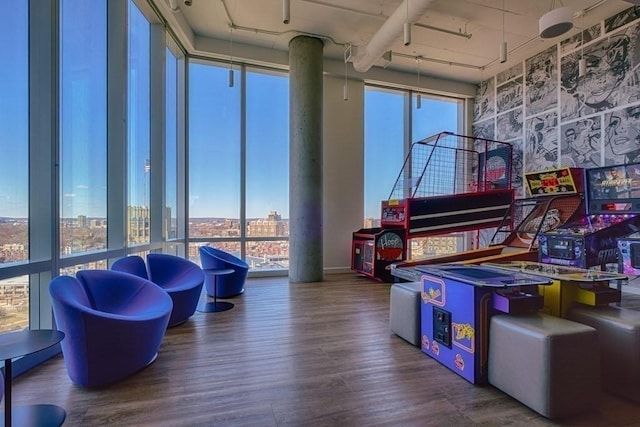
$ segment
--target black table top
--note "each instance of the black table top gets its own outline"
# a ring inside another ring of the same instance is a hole
[[[65,334],[61,331],[55,330],[46,329],[42,330],[24,330],[19,332],[15,332],[0,334],[0,360],[7,360],[37,352],[50,347],[58,343],[64,338]]]

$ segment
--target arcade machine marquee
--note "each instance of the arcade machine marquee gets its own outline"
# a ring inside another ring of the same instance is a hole
[[[585,170],[586,186],[587,212],[586,216],[576,216],[563,225],[540,235],[539,240],[539,261],[545,263],[572,266],[583,268],[594,268],[618,270],[618,247],[617,240],[638,231],[640,226],[640,186],[640,163],[593,168]]]

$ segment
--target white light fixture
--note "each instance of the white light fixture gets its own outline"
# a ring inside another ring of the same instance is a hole
[[[344,76],[343,95],[343,99],[344,101],[348,101],[348,60],[351,54],[351,45],[349,45],[345,48],[344,55],[345,72]]]
[[[505,0],[503,0],[502,15],[502,42],[500,46],[500,63],[505,63],[507,60],[507,44],[505,40]]]
[[[418,92],[416,98],[416,107],[417,109],[421,109],[421,95],[419,91],[420,89],[420,71],[421,59],[422,59],[419,55],[416,59],[418,72],[417,73],[417,84]]]
[[[409,46],[411,43],[411,24],[409,21],[409,0],[406,0],[407,12],[406,20],[404,24],[404,28],[403,41],[405,46]]]
[[[290,20],[290,0],[283,0],[282,7],[283,5],[282,16],[282,22],[285,24],[289,24]]]
[[[555,1],[551,1],[551,10],[543,15],[539,20],[539,36],[544,39],[554,38],[564,34],[573,28],[573,11],[568,7],[564,7],[554,8],[555,4]]]
[[[228,74],[228,86],[231,88],[235,87],[234,86],[234,81],[233,60],[233,27],[231,27],[230,30],[230,57],[229,62],[230,66]]]
[[[579,77],[583,77],[586,75],[587,67],[586,59],[584,57],[584,30],[585,32],[584,25],[584,11],[582,11],[582,15],[581,20],[582,24],[581,35],[581,56],[578,64],[579,66]]]
[[[404,25],[404,38],[403,36],[404,44],[405,46],[409,46],[411,43],[411,25],[409,22],[405,22]]]

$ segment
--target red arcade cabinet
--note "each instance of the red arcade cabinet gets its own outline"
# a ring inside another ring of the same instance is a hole
[[[444,132],[413,144],[395,183],[389,199],[382,202],[380,227],[364,228],[353,233],[351,270],[380,281],[393,282],[388,265],[407,259],[407,247],[410,239],[485,228],[498,227],[515,196],[511,186],[511,169],[512,147],[507,143]]]

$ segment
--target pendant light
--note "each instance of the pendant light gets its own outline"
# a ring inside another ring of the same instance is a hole
[[[500,63],[505,63],[507,60],[508,53],[507,44],[505,40],[505,0],[503,0],[502,11],[502,42],[500,46]]]
[[[584,57],[584,30],[585,32],[584,23],[584,15],[585,11],[583,9],[581,19],[582,24],[581,35],[581,56],[578,64],[579,66],[579,77],[583,77],[586,75],[587,71],[587,63],[585,58]]]
[[[235,87],[234,86],[234,80],[233,59],[233,29],[231,26],[230,31],[230,54],[229,67],[228,82],[228,86],[231,88]]]
[[[404,38],[403,36],[404,44],[405,46],[409,46],[411,43],[411,24],[409,21],[409,0],[406,0],[407,13],[406,20],[404,24]]]
[[[419,55],[417,58],[416,56],[417,68],[417,84],[418,92],[416,96],[416,107],[417,109],[421,109],[421,95],[419,91],[420,91],[420,71],[421,59],[422,59]]]

